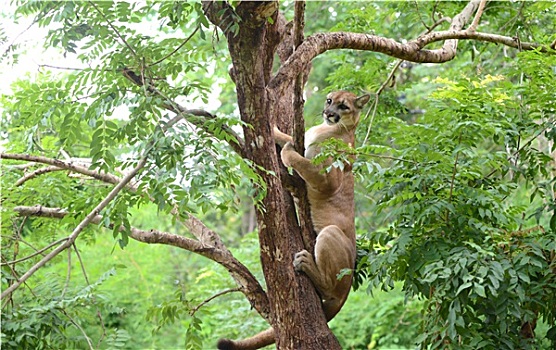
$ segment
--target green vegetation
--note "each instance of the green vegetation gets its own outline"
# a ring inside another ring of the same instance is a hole
[[[27,271],[67,238],[122,177],[146,159],[134,180],[100,211],[101,221],[87,226],[77,240],[2,299],[1,346],[6,349],[213,349],[218,338],[243,338],[269,327],[249,303],[226,268],[211,260],[211,247],[205,245],[195,253],[166,242],[141,243],[131,228],[172,234],[206,244],[187,224],[190,214],[201,220],[204,232],[212,229],[264,287],[255,215],[267,190],[261,174],[270,172],[235,151],[236,135],[249,126],[240,120],[234,84],[229,75],[231,60],[224,35],[208,22],[200,2],[16,2],[0,27],[0,39],[8,43],[7,23],[32,20],[45,36],[44,46],[72,70],[43,66],[17,79],[0,99],[2,148],[1,251],[2,291],[14,285]],[[474,40],[460,40],[456,59],[439,65],[402,62],[381,53],[347,50],[333,50],[316,58],[306,88],[306,126],[317,124],[326,92],[340,89],[381,93],[363,114],[354,149],[330,142],[321,154],[342,160],[355,153],[358,257],[354,288],[344,308],[329,325],[344,349],[553,349],[556,345],[556,60],[555,50],[521,50]],[[368,33],[401,41],[414,39],[437,23],[445,31],[450,24],[439,19],[459,13],[464,3],[444,2],[307,2],[305,35],[334,30]],[[488,2],[478,30],[550,46],[556,39],[556,5],[549,1]],[[116,174],[118,181],[103,180],[24,157],[9,159],[8,154],[30,155],[63,161],[100,174]],[[4,75],[28,55],[26,46],[16,39],[3,55],[2,71]],[[178,106],[207,109],[212,115],[192,115],[170,126]],[[65,217],[45,217],[40,209],[22,214],[21,205],[64,209]],[[293,16],[293,3],[284,1],[279,7],[289,21]],[[36,64],[54,65],[46,54]],[[241,23],[236,19],[229,25],[237,31]],[[45,170],[28,179],[24,177],[39,169]]]

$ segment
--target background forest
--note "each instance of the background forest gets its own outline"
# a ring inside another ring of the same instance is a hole
[[[229,74],[231,62],[224,36],[207,21],[199,2],[16,2],[1,14],[2,74],[22,68],[21,77],[2,89],[1,107],[2,193],[1,254],[2,290],[6,290],[42,258],[65,240],[78,224],[114,187],[108,183],[31,157],[9,158],[10,153],[58,160],[102,174],[128,175],[146,149],[151,153],[137,178],[100,212],[101,221],[86,227],[71,247],[48,262],[16,290],[2,296],[1,348],[10,349],[190,349],[213,348],[218,338],[244,338],[269,327],[240,292],[226,268],[202,256],[174,246],[136,241],[132,236],[132,228],[191,236],[179,219],[189,212],[219,235],[236,258],[263,284],[255,214],[266,191],[255,166],[236,154],[228,142],[232,133],[242,133],[234,84]],[[545,49],[527,50],[471,40],[460,40],[456,58],[444,64],[420,64],[402,61],[379,53],[350,50],[329,51],[315,59],[304,91],[306,128],[321,122],[322,105],[328,92],[342,89],[372,95],[370,106],[363,111],[355,150],[331,143],[322,154],[340,159],[355,153],[358,244],[358,262],[354,288],[341,312],[329,325],[344,349],[553,349],[556,345],[556,209],[555,150],[556,130],[556,3],[545,1],[487,2],[479,30],[545,45]],[[358,2],[310,1],[306,4],[305,37],[318,32],[343,31],[373,34],[403,42],[450,24],[447,19],[465,7],[465,2],[433,1]],[[139,69],[168,97],[190,108],[203,108],[216,115],[200,127],[194,118],[162,131],[157,122],[173,117],[165,109],[152,107],[166,103],[125,72]],[[30,23],[43,37],[17,37],[9,32],[10,23]],[[34,58],[35,67],[20,67],[35,45],[43,45],[44,53]],[[289,21],[293,18],[293,1],[282,1],[279,7]],[[47,214],[48,208],[62,208],[63,214]],[[172,215],[176,205],[182,215]]]

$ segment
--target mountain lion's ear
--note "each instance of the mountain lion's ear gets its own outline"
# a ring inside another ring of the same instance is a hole
[[[370,100],[370,96],[369,94],[365,94],[365,95],[360,96],[355,99],[355,103],[354,104],[358,109],[362,109],[363,106]]]

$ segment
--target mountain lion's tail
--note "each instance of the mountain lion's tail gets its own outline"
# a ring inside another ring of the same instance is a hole
[[[217,344],[217,348],[220,350],[253,350],[257,349],[273,344],[275,340],[273,327],[263,331],[252,337],[243,340],[235,341],[228,339],[220,339]]]
[[[273,344],[275,341],[275,337],[273,327],[259,333],[252,337],[246,339],[235,341],[228,339],[220,339],[217,344],[217,348],[220,350],[254,350]],[[326,301],[323,303],[323,307],[327,320],[330,321],[340,311],[347,298],[347,294],[341,301]]]

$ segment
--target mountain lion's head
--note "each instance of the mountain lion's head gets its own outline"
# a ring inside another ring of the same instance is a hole
[[[325,103],[323,113],[323,117],[326,123],[329,125],[339,124],[346,128],[352,128],[356,127],[359,121],[359,115],[362,108],[370,99],[370,95],[366,94],[359,97],[352,93],[344,91],[336,91],[328,94]]]

